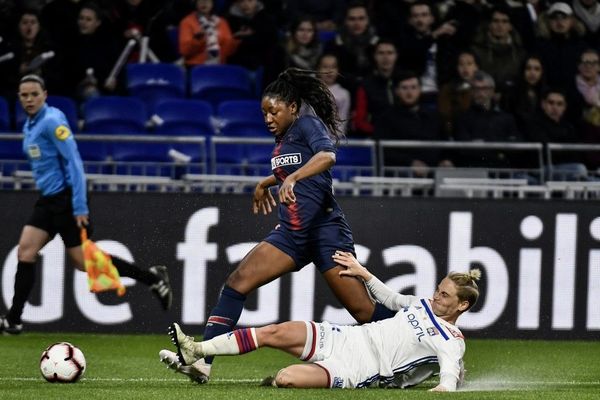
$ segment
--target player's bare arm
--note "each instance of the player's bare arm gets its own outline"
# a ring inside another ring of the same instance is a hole
[[[296,200],[296,199],[293,189],[296,182],[303,179],[319,174],[331,168],[335,164],[336,158],[335,153],[326,151],[321,151],[316,154],[303,166],[286,178],[279,189],[279,199],[282,204],[293,204]]]
[[[260,212],[265,215],[272,212],[272,207],[276,207],[276,203],[269,189],[272,186],[276,185],[276,181],[275,176],[271,175],[258,183],[255,189],[253,199],[253,213],[257,214]]]
[[[352,253],[348,252],[336,251],[332,257],[334,261],[338,264],[347,268],[339,272],[339,276],[350,276],[359,277],[366,281],[370,280],[373,275],[363,266],[356,260]]]

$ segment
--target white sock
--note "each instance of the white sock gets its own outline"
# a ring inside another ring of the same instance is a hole
[[[244,329],[240,329],[224,334],[215,337],[205,342],[201,342],[202,352],[205,356],[226,355],[232,355],[243,354],[254,350],[258,348],[255,328],[248,328]]]

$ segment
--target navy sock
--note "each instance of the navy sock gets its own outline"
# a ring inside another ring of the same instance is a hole
[[[230,287],[225,285],[222,291],[217,304],[212,310],[208,319],[204,332],[203,340],[208,340],[219,335],[232,331],[237,323],[242,312],[246,296],[238,292]],[[212,364],[214,357],[205,357],[205,363]]]
[[[118,257],[111,255],[112,262],[118,271],[120,276],[132,278],[145,284],[149,286],[157,282],[157,277],[153,274],[146,270],[142,270],[137,266],[122,259]]]
[[[36,273],[35,268],[35,262],[25,262],[19,261],[17,267],[17,271],[15,277],[13,302],[10,310],[7,314],[7,319],[12,323],[17,324],[21,324],[21,318],[24,307],[34,286]]]
[[[375,308],[373,314],[372,314],[370,322],[381,320],[393,317],[393,316],[397,313],[393,311],[384,306],[383,304],[379,303],[375,303]]]

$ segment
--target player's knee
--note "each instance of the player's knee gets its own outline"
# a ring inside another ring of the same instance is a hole
[[[290,372],[289,368],[282,368],[277,374],[275,378],[275,382],[277,387],[286,388],[292,388],[296,387],[295,377],[293,373]]]
[[[19,245],[17,251],[17,257],[19,261],[28,262],[35,262],[37,258],[37,249],[36,249],[32,246],[23,245]]]

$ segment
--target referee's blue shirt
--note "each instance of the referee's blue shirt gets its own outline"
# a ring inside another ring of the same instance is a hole
[[[56,194],[68,188],[72,188],[72,204],[75,215],[88,215],[89,211],[87,206],[85,178],[82,161],[78,151],[76,143],[65,116],[59,109],[44,104],[36,115],[28,117],[23,128],[24,137],[23,144],[23,150],[30,161],[34,179],[43,196],[48,196]]]

